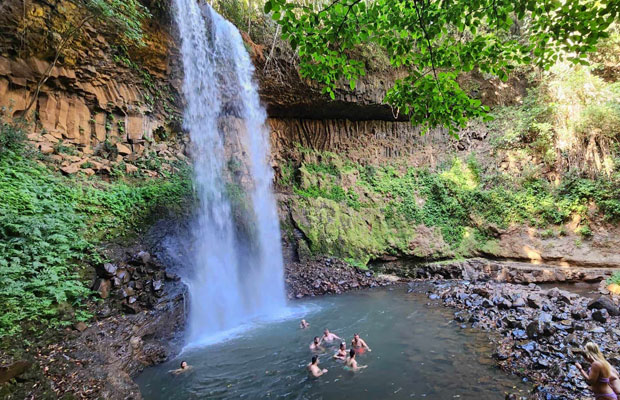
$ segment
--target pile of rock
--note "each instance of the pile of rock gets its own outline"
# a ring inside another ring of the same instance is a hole
[[[312,296],[326,294],[330,293],[335,294],[339,294],[349,290],[390,285],[392,281],[376,275],[370,271],[364,271],[341,260],[327,257],[323,257],[302,263],[288,263],[285,268],[287,293],[289,298],[301,298],[305,296]]]
[[[36,363],[42,370],[54,399],[66,396],[73,398],[141,398],[139,390],[133,379],[142,369],[150,365],[160,363],[179,350],[175,337],[185,325],[185,287],[177,276],[166,271],[158,260],[145,251],[136,251],[116,258],[116,262],[103,264],[98,268],[95,289],[105,301],[95,307],[96,318],[87,325],[83,323],[76,324],[75,329],[67,331],[62,343],[49,344],[36,355]]]
[[[164,294],[165,281],[180,281],[179,277],[166,271],[148,252],[140,251],[129,258],[126,262],[101,264],[97,270],[97,276],[93,288],[102,299],[118,300],[124,312],[135,314],[144,309],[152,309]],[[107,317],[110,313],[110,307],[104,307],[98,311],[98,317]]]
[[[495,356],[502,368],[534,381],[538,388],[538,398],[551,399],[570,399],[588,395],[587,385],[573,364],[578,361],[584,362],[577,351],[588,341],[594,341],[601,347],[611,363],[617,366],[620,360],[620,323],[618,306],[607,296],[592,300],[559,289],[543,290],[533,283],[527,286],[502,283],[472,283],[468,281],[436,282],[428,294],[430,299],[443,301],[445,305],[459,309],[455,314],[455,320],[464,328],[469,326],[495,332],[501,336]]]

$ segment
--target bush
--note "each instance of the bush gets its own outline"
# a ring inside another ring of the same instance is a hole
[[[27,124],[25,120],[21,119],[17,119],[13,121],[8,121],[4,116],[4,109],[0,114],[0,156],[1,156],[9,152],[19,152],[24,148],[26,139],[26,132],[25,134]]]

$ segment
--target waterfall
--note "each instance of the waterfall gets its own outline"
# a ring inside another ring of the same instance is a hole
[[[217,332],[233,328],[252,318],[273,315],[285,306],[283,267],[278,215],[271,186],[273,173],[269,165],[269,131],[266,125],[266,112],[260,104],[256,85],[252,78],[254,69],[240,34],[236,28],[206,4],[199,5],[196,0],[174,0],[176,21],[179,29],[184,72],[183,92],[186,101],[183,126],[190,132],[195,173],[195,183],[199,201],[199,208],[193,226],[193,239],[190,251],[193,267],[184,279],[188,285],[190,298],[188,329],[188,343],[198,343]]]

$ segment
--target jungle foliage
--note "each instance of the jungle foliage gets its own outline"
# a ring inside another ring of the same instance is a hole
[[[393,0],[364,1],[360,0],[337,0],[315,3],[268,0],[263,8],[281,25],[283,38],[287,39],[300,57],[300,74],[322,84],[325,92],[335,97],[334,91],[338,83],[345,80],[354,88],[358,79],[366,73],[365,62],[352,56],[361,47],[373,44],[386,53],[392,66],[406,71],[407,75],[388,90],[385,100],[398,113],[407,115],[415,123],[428,128],[444,125],[453,135],[472,118],[487,116],[488,109],[472,98],[458,85],[457,75],[477,69],[482,72],[505,79],[515,66],[535,64],[546,69],[563,59],[576,63],[586,63],[587,53],[593,51],[599,39],[608,37],[607,29],[618,16],[620,5],[619,0],[578,0],[572,1],[544,0]]]
[[[109,183],[96,178],[77,177],[72,179],[52,171],[33,157],[37,154],[23,151],[25,144],[14,141],[22,137],[20,128],[10,123],[3,123],[0,138],[6,139],[10,135],[10,143],[0,155],[0,303],[3,307],[0,319],[0,336],[13,335],[24,329],[39,331],[46,328],[67,325],[89,317],[83,303],[90,293],[88,286],[90,277],[84,275],[88,265],[102,262],[96,246],[103,240],[109,240],[137,229],[157,206],[181,207],[192,192],[191,174],[188,169],[165,179],[153,179],[128,183],[118,179]]]

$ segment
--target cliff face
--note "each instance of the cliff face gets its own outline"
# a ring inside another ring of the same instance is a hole
[[[23,2],[15,0],[7,0],[2,5],[0,24],[3,28],[3,35],[0,41],[0,106],[8,117],[22,116],[29,106],[30,132],[28,137],[43,154],[48,154],[67,173],[75,173],[84,162],[91,161],[92,166],[87,173],[109,173],[111,167],[121,162],[128,164],[127,173],[134,170],[133,163],[153,151],[162,152],[172,161],[186,158],[183,154],[186,140],[180,133],[180,64],[170,27],[154,19],[144,26],[144,47],[124,47],[116,35],[108,34],[95,24],[87,23],[71,37],[71,26],[83,20],[84,11],[73,2],[62,0]],[[42,84],[38,97],[34,99],[36,86]],[[68,152],[57,151],[59,147],[70,148]],[[61,42],[70,36],[64,49]],[[156,146],[166,142],[165,149]]]

